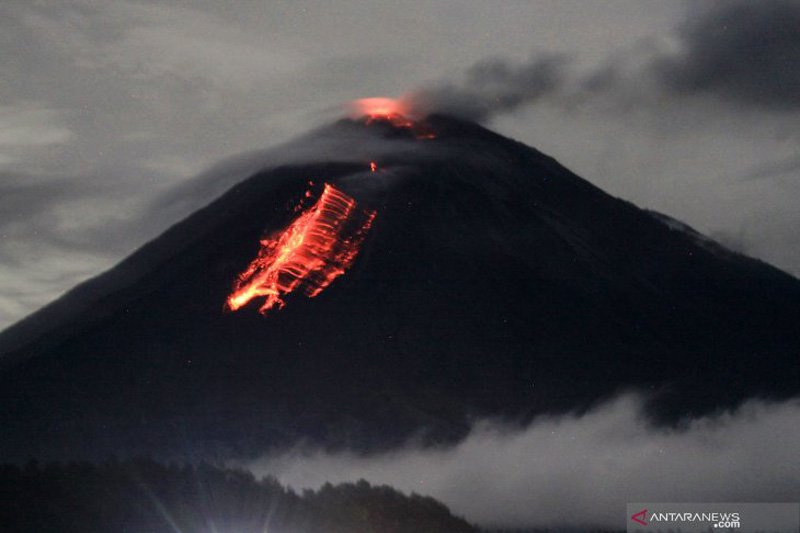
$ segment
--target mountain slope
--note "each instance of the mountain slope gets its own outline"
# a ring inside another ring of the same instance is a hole
[[[434,115],[423,124],[436,138],[421,138],[389,121],[342,121],[315,134],[335,143],[333,154],[261,171],[172,228],[114,268],[0,335],[2,424],[11,436],[0,444],[4,456],[100,457],[111,452],[169,455],[242,455],[304,439],[328,445],[370,449],[390,447],[421,433],[431,442],[454,440],[465,434],[472,416],[502,416],[522,419],[542,413],[582,408],[629,387],[647,391],[654,420],[674,421],[758,396],[780,399],[797,393],[800,380],[800,282],[770,266],[729,251],[663,215],[648,212],[606,194],[537,151],[469,123]],[[334,185],[377,214],[354,266],[315,298],[288,295],[285,309],[260,316],[257,302],[235,312],[222,309],[236,277],[258,253],[260,238],[288,226],[310,180]]]

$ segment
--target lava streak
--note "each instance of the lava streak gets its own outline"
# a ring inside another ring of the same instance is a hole
[[[375,211],[361,209],[354,199],[329,184],[325,184],[323,192],[314,204],[305,210],[284,230],[260,241],[261,247],[257,256],[235,281],[233,289],[226,302],[226,308],[235,311],[255,298],[266,297],[259,310],[262,315],[273,309],[279,309],[286,305],[282,297],[297,290],[309,297],[315,297],[352,265],[375,216]]]

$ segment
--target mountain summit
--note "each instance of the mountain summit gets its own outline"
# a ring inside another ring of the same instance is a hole
[[[412,438],[448,443],[463,437],[475,417],[501,417],[523,421],[540,414],[585,409],[597,401],[630,389],[645,393],[653,422],[669,423],[735,405],[750,397],[783,398],[800,392],[800,281],[771,266],[730,251],[677,221],[610,196],[537,151],[471,123],[436,115],[416,122],[381,116],[339,121],[284,147],[292,161],[258,171],[106,272],[0,334],[1,454],[7,458],[102,458],[111,453],[168,456],[244,456],[302,441],[365,450],[386,449]]]

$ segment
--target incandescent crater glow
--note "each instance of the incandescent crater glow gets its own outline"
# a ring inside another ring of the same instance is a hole
[[[383,97],[372,97],[355,100],[351,105],[351,112],[354,118],[366,117],[372,120],[387,120],[391,122],[395,120],[400,120],[404,122],[410,122],[406,117],[409,113],[407,106],[400,100]]]
[[[352,118],[364,120],[368,126],[379,122],[389,123],[394,127],[408,130],[418,139],[433,139],[437,136],[421,121],[410,118],[413,114],[411,107],[407,101],[383,97],[372,97],[355,100],[350,105],[350,114]]]

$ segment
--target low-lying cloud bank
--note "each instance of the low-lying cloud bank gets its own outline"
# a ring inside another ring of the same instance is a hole
[[[315,488],[324,483],[362,479],[441,499],[456,514],[483,525],[521,526],[584,525],[625,528],[625,502],[639,501],[688,502],[730,501],[761,502],[797,501],[800,496],[800,463],[796,457],[800,446],[800,400],[773,403],[751,401],[735,411],[694,420],[681,429],[654,428],[641,417],[642,398],[624,395],[585,414],[539,418],[523,429],[489,421],[477,422],[469,436],[457,446],[444,449],[424,449],[411,445],[393,452],[364,457],[353,453],[330,453],[300,448],[244,465],[258,475],[273,474],[282,482],[297,488]]]

